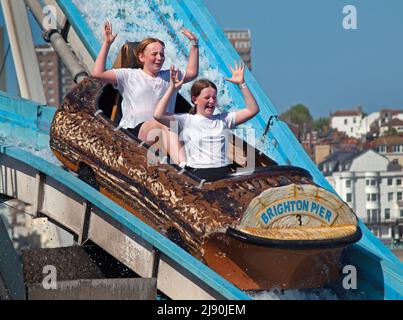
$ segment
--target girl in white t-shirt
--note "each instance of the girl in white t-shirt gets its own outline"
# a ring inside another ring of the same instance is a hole
[[[177,124],[185,145],[187,160],[187,168],[202,179],[211,180],[216,180],[224,177],[229,171],[229,161],[227,157],[227,145],[229,130],[240,124],[244,123],[255,116],[259,111],[259,107],[253,95],[247,86],[244,81],[244,73],[245,65],[235,63],[234,69],[230,66],[232,74],[231,78],[224,79],[238,85],[244,97],[246,108],[239,111],[227,113],[214,114],[217,103],[217,88],[213,82],[204,79],[196,81],[191,88],[191,97],[196,109],[196,114],[172,114],[167,109],[169,102],[172,97],[182,86],[184,82],[184,77],[179,81],[179,72],[172,67],[170,73],[170,87],[157,105],[153,118],[167,126],[172,127]]]
[[[157,134],[162,132],[163,144],[165,151],[170,155],[172,160],[177,163],[183,162],[185,158],[182,146],[177,135],[172,132],[165,126],[153,119],[153,114],[157,103],[165,93],[169,86],[170,77],[169,70],[161,70],[165,59],[165,45],[161,40],[153,38],[146,38],[136,47],[135,56],[141,69],[119,69],[105,70],[105,65],[109,49],[117,35],[112,32],[112,26],[110,22],[105,22],[103,31],[104,37],[104,41],[95,63],[92,75],[101,80],[106,84],[112,84],[115,88],[119,90],[123,98],[122,105],[122,117],[119,126],[130,131],[136,136],[150,145],[156,142]],[[198,41],[195,35],[183,27],[182,33],[191,41],[191,45],[186,72],[186,76],[182,79],[184,83],[191,81],[197,77],[198,73],[199,56]],[[176,93],[171,96],[167,107],[170,112],[174,112],[176,97]]]

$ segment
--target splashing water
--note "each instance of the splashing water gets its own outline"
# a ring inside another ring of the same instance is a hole
[[[39,149],[35,147],[36,143],[28,143],[17,138],[12,136],[5,136],[0,134],[0,145],[7,147],[7,146],[12,147],[17,147],[32,154],[45,160],[57,166],[61,166],[61,164],[58,160],[54,155],[48,146]]]
[[[318,289],[309,291],[303,290],[275,290],[265,291],[257,293],[250,293],[249,295],[255,300],[339,300],[335,292],[329,289]]]
[[[79,10],[98,41],[102,44],[103,40],[102,30],[104,21],[110,21],[113,25],[113,31],[118,34],[109,54],[110,61],[114,61],[116,58],[120,49],[126,41],[132,42],[139,41],[147,37],[154,37],[162,40],[165,44],[166,61],[163,68],[168,69],[170,65],[174,65],[184,71],[186,68],[188,57],[186,52],[182,52],[175,43],[175,39],[168,32],[166,26],[163,25],[154,11],[150,8],[149,1],[145,0],[106,0],[101,2],[78,0],[73,0],[73,2]],[[201,45],[200,50],[200,67],[199,78],[207,78],[215,83],[218,88],[220,99],[220,104],[229,110],[233,108],[233,102],[229,94],[229,89],[223,80],[224,76],[205,51]],[[177,19],[171,6],[166,5],[164,0],[159,0],[154,2],[156,2],[161,13],[169,22],[174,30],[175,36],[182,43],[191,45],[189,41],[182,33],[180,28],[184,27],[192,28],[189,26],[185,26],[181,20]],[[193,83],[187,83],[182,87],[181,94],[190,101],[190,88]]]

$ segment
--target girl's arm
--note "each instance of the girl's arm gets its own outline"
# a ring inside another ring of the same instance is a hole
[[[198,76],[199,68],[199,55],[198,40],[196,36],[188,30],[186,28],[182,28],[182,33],[191,41],[191,45],[190,50],[188,62],[186,70],[186,76],[184,80],[184,84],[193,80]]]
[[[104,36],[104,41],[100,51],[95,62],[93,70],[92,75],[100,80],[105,84],[109,83],[115,86],[117,83],[115,72],[113,70],[109,70],[105,71],[105,66],[109,50],[117,35],[118,34],[113,34],[112,29],[112,25],[109,21],[104,23],[104,28],[103,32]]]
[[[182,80],[178,80],[179,71],[174,69],[174,66],[171,66],[170,71],[170,85],[166,92],[157,105],[154,114],[154,119],[161,123],[169,128],[172,121],[175,121],[175,118],[173,114],[167,112],[166,110],[170,100],[175,93],[180,90],[185,80],[186,74],[183,76]]]
[[[230,69],[232,73],[232,78],[225,78],[225,80],[237,84],[240,88],[243,95],[246,106],[246,108],[236,112],[235,125],[241,124],[249,120],[255,116],[259,111],[259,107],[253,95],[247,86],[244,81],[244,73],[245,65],[243,64],[238,65],[236,61],[233,69],[230,65]]]

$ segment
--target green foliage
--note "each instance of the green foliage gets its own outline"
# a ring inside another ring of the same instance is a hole
[[[327,130],[329,126],[329,118],[325,117],[322,117],[315,120],[314,119],[313,125],[313,129],[319,132],[322,132],[327,131]]]
[[[293,125],[299,126],[298,127],[299,134],[300,133],[310,131],[312,127],[313,119],[308,108],[304,105],[302,104],[298,104],[293,106],[288,110],[282,114],[281,115],[281,119]]]
[[[281,116],[284,120],[289,121],[294,124],[301,124],[308,121],[312,122],[312,117],[308,108],[302,104],[297,104],[299,105],[292,106],[288,111],[284,112]]]
[[[387,131],[384,134],[384,135],[389,136],[393,136],[398,135],[398,132],[396,128],[390,127],[389,127]]]

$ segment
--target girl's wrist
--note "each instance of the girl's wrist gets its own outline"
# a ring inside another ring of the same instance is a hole
[[[247,86],[245,82],[243,81],[242,83],[238,84],[238,85],[240,89],[244,89],[248,87]]]
[[[190,44],[191,42],[191,46],[195,46],[198,47],[198,39],[194,39],[196,40],[191,40]]]

